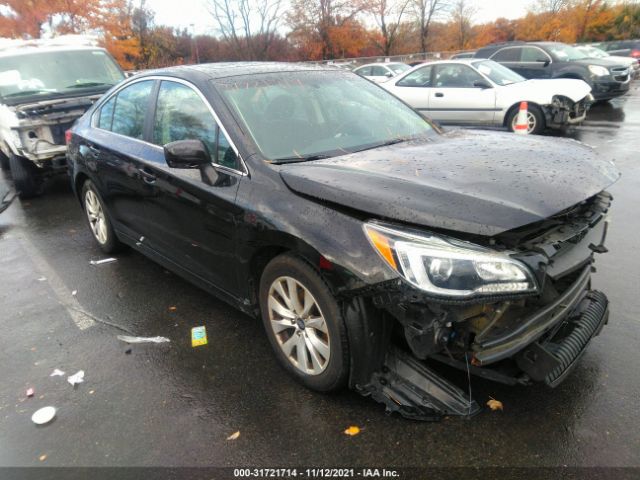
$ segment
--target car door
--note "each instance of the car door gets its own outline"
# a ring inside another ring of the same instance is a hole
[[[393,87],[388,90],[393,93],[419,112],[435,120],[439,120],[429,114],[429,101],[431,82],[431,77],[433,69],[432,65],[427,65],[414,70],[398,80]]]
[[[94,181],[98,183],[108,211],[119,233],[127,235],[132,239],[147,235],[152,227],[144,210],[144,197],[152,194],[151,188],[144,181],[143,173],[144,159],[153,147],[144,141],[145,122],[149,115],[153,90],[156,84],[155,80],[149,79],[131,83],[110,97],[93,116],[93,126],[91,138],[79,146],[80,152],[85,157],[88,167],[96,173]]]
[[[520,49],[520,61],[516,67],[516,71],[526,78],[537,79],[552,78],[552,58],[543,50],[536,46],[525,46]]]
[[[486,88],[481,85],[489,85],[487,81],[471,67],[465,64],[452,63],[436,64],[433,76],[433,86],[430,90],[429,105],[428,110],[433,118],[445,123],[462,124],[492,124],[496,110],[496,104],[495,88]]]
[[[144,241],[144,246],[152,249],[188,271],[230,294],[237,292],[235,245],[235,198],[239,184],[245,173],[236,149],[219,123],[208,101],[194,85],[184,82],[163,79],[159,85],[152,124],[149,129],[149,141],[156,146],[146,166],[154,194],[145,197],[146,212],[155,227]],[[206,145],[211,157],[211,164],[201,169],[187,169],[169,168],[164,158],[163,145],[177,140],[200,140]]]

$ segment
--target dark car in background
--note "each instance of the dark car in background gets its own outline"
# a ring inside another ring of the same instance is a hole
[[[596,44],[594,45],[602,49],[611,55],[632,57],[633,58],[640,59],[640,39],[636,39],[634,40],[627,40],[604,42]]]
[[[347,385],[411,419],[433,419],[446,414],[471,415],[480,409],[475,401],[428,366],[437,361],[505,384],[560,383],[608,319],[607,296],[590,288],[594,253],[602,252],[611,197],[604,190],[619,177],[613,164],[600,160],[591,148],[571,141],[479,131],[455,131],[444,134],[396,97],[355,74],[328,67],[274,63],[179,66],[142,74],[121,83],[86,113],[71,130],[69,150],[71,180],[97,243],[109,254],[126,244],[250,315],[262,318],[267,336],[282,367],[309,388],[327,392]]]
[[[602,58],[591,58],[573,47],[559,42],[506,42],[508,43],[494,44],[480,49],[475,53],[475,58],[489,58],[513,70],[528,79],[539,78],[570,78],[581,79],[590,85],[592,89],[592,94],[596,100],[608,100],[624,94],[628,91],[631,78],[630,68],[626,65]]]

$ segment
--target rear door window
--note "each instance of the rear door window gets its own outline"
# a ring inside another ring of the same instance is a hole
[[[511,47],[509,48],[505,48],[500,50],[490,57],[493,60],[497,62],[516,62],[520,61],[521,55],[521,48],[515,47]]]
[[[418,69],[410,73],[396,84],[397,86],[412,87],[431,87],[431,78],[432,66],[426,66]]]
[[[154,81],[150,80],[135,83],[123,89],[116,95],[110,130],[115,133],[138,139],[143,139],[144,128],[144,124],[147,114]],[[107,109],[105,113],[105,123],[107,121],[108,109],[111,108],[108,101],[102,109]],[[100,122],[102,121],[102,112]]]

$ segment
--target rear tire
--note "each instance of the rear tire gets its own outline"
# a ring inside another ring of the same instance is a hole
[[[9,161],[8,157],[1,151],[0,152],[0,168],[5,171],[9,171],[10,168]]]
[[[88,225],[95,239],[102,251],[108,254],[114,253],[121,250],[125,246],[118,240],[105,208],[104,203],[94,184],[89,179],[83,184],[81,197],[83,210],[84,210]]]
[[[14,186],[21,199],[28,199],[42,194],[43,188],[43,184],[41,176],[36,166],[27,160],[10,153],[9,158],[10,171],[13,180]]]
[[[546,124],[544,115],[541,109],[537,105],[531,104],[528,107],[529,122],[530,126],[528,133],[531,134],[540,134],[545,130]],[[509,112],[506,123],[507,126],[511,132],[515,132],[515,123],[519,110],[518,105]]]
[[[349,370],[349,349],[346,329],[338,303],[322,278],[311,266],[299,257],[289,254],[283,254],[273,259],[266,267],[261,277],[259,294],[262,319],[268,337],[276,356],[282,367],[301,383],[311,389],[324,392],[337,390],[345,386]]]

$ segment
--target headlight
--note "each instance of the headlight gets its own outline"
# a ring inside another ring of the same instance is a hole
[[[606,68],[601,66],[591,65],[589,65],[588,68],[591,73],[596,76],[604,76],[609,75],[610,71]]]
[[[453,297],[470,297],[474,296],[533,292],[537,290],[535,279],[527,267],[522,263],[504,254],[475,245],[442,236],[430,235],[421,235],[397,230],[372,223],[364,224],[365,232],[373,247],[390,266],[416,287],[435,295]]]

